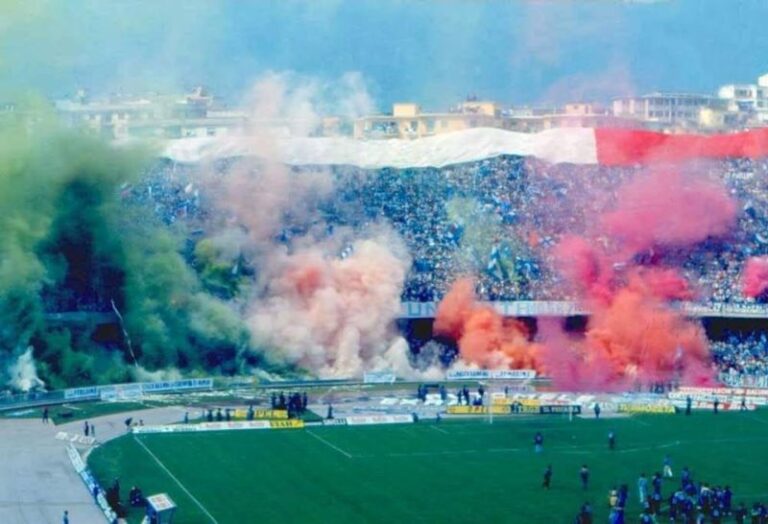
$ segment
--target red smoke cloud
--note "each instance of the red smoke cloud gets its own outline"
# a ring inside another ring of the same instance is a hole
[[[753,257],[748,260],[745,266],[742,278],[742,288],[745,296],[755,298],[763,294],[768,288],[768,257]]]
[[[434,326],[434,332],[439,335],[447,336],[457,341],[462,359],[486,368],[536,369],[542,372],[538,356],[541,346],[529,341],[529,333],[524,324],[514,319],[506,319],[489,306],[479,304],[476,300],[473,281],[467,277],[455,282],[450,291],[439,305]]]
[[[463,360],[482,366],[530,367],[549,374],[556,387],[574,390],[616,390],[642,384],[680,379],[684,384],[708,384],[713,382],[705,333],[700,324],[685,317],[669,301],[694,299],[694,292],[676,268],[636,263],[635,256],[661,248],[686,249],[706,239],[726,233],[735,222],[737,205],[722,186],[706,178],[669,170],[661,170],[639,175],[617,190],[615,209],[595,217],[590,235],[584,237],[566,234],[553,251],[557,270],[591,313],[585,333],[579,335],[566,333],[557,320],[539,320],[539,343],[530,343],[525,335],[520,336],[488,308],[475,305],[471,285],[464,281],[457,282],[438,309],[435,331],[457,339]],[[750,273],[750,289],[761,290],[768,288],[768,259]],[[504,349],[503,340],[524,340],[516,353]],[[498,359],[498,355],[514,353],[518,358]]]
[[[622,248],[635,254],[656,246],[688,246],[703,240],[710,236],[719,236],[726,233],[735,220],[737,211],[736,203],[731,199],[722,186],[694,174],[687,174],[677,171],[660,169],[638,176],[618,190],[616,210],[601,216],[600,225],[603,233],[617,241]]]

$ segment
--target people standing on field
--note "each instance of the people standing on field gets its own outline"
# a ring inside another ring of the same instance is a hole
[[[582,487],[583,491],[588,489],[589,477],[589,469],[585,463],[580,469],[579,474],[581,482]]]
[[[588,502],[583,504],[577,516],[576,520],[576,524],[593,524],[593,517],[591,505]]]
[[[666,478],[672,478],[673,474],[671,466],[671,459],[669,455],[665,455],[663,461],[663,476]]]
[[[638,489],[639,502],[642,506],[646,502],[648,494],[648,480],[645,473],[641,473],[637,483]]]
[[[542,487],[548,490],[549,490],[550,486],[551,486],[552,470],[552,466],[550,465],[549,464],[545,470],[544,474]]]

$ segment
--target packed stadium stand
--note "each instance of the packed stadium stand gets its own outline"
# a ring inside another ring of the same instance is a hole
[[[295,173],[321,173],[332,178],[335,191],[320,203],[320,213],[309,221],[286,215],[274,242],[288,246],[311,230],[313,235],[331,235],[339,228],[361,229],[373,223],[389,223],[405,241],[413,261],[402,294],[403,302],[422,303],[439,301],[456,278],[467,273],[476,274],[478,298],[489,301],[557,301],[574,300],[554,268],[552,250],[564,234],[584,234],[592,218],[614,206],[618,186],[653,163],[661,167],[685,159],[685,169],[721,180],[739,204],[738,222],[725,237],[708,239],[692,250],[657,249],[639,255],[639,264],[680,266],[694,289],[696,303],[721,307],[763,306],[742,294],[740,276],[747,258],[768,252],[768,159],[768,134],[759,132],[713,137],[670,136],[644,132],[593,130],[563,130],[524,137],[498,130],[476,130],[412,142],[353,143],[339,139],[305,139],[281,145],[282,154]],[[204,234],[211,203],[199,176],[201,168],[223,176],[238,166],[241,158],[255,154],[244,140],[231,141],[195,139],[174,143],[140,183],[123,188],[126,200],[152,204],[158,217],[168,224],[183,222],[191,236]],[[715,329],[713,348],[716,362],[725,370],[740,374],[763,370],[765,340],[751,334],[752,325],[745,330],[733,329],[726,336]],[[344,258],[351,247],[346,245],[337,255]]]

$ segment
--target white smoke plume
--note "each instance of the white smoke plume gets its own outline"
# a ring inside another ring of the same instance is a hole
[[[38,378],[32,347],[30,345],[24,353],[20,354],[16,360],[10,363],[6,370],[9,378],[5,384],[15,390],[26,392],[38,388],[44,387],[44,382]]]
[[[369,225],[363,231],[344,228],[329,229],[318,208],[319,202],[335,196],[335,175],[327,169],[293,168],[278,162],[276,139],[282,136],[308,136],[317,131],[323,120],[322,115],[339,115],[348,119],[370,111],[373,105],[360,75],[349,73],[331,85],[293,75],[271,73],[255,84],[249,97],[251,126],[247,131],[250,149],[256,152],[254,159],[242,159],[226,174],[214,177],[218,186],[218,202],[234,225],[245,229],[248,239],[243,250],[257,274],[257,284],[244,309],[254,346],[264,351],[272,362],[299,368],[322,378],[359,376],[367,370],[394,370],[404,376],[412,373],[407,342],[397,334],[394,324],[400,309],[400,298],[410,261],[405,244],[387,225]],[[304,229],[297,233],[284,229],[287,222],[304,225]],[[288,243],[274,241],[278,234],[290,236]]]
[[[268,263],[269,285],[264,296],[255,300],[249,312],[249,324],[256,344],[265,347],[273,360],[308,370],[323,378],[358,376],[368,369],[393,369],[402,372],[409,368],[407,344],[393,333],[393,323],[400,310],[400,295],[410,261],[404,246],[394,235],[383,233],[358,240],[352,246],[352,253],[344,259],[317,244],[292,254],[276,251]]]
[[[172,367],[163,369],[159,369],[154,371],[150,371],[141,366],[137,366],[130,369],[131,374],[133,379],[138,382],[148,382],[171,381],[182,380],[184,377],[178,369]]]

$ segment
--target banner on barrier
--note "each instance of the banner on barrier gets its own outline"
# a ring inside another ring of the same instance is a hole
[[[402,414],[400,415],[354,415],[346,417],[347,425],[363,425],[386,424],[408,423],[412,423],[413,419],[412,415],[406,415]]]
[[[528,369],[510,370],[491,370],[469,369],[463,370],[451,370],[446,373],[446,379],[450,381],[461,380],[519,380],[532,379],[536,377],[536,371]]]
[[[136,434],[155,433],[173,433],[236,430],[261,429],[270,429],[270,421],[262,420],[260,421],[242,421],[220,422],[210,422],[195,424],[162,425],[150,426],[134,426],[131,431]]]
[[[539,407],[539,412],[542,414],[572,414],[576,415],[581,414],[581,405],[543,405]]]
[[[510,412],[513,414],[541,414],[539,405],[514,404],[510,406]]]
[[[127,392],[124,394],[131,395],[138,391],[142,394],[193,390],[202,389],[213,389],[213,378],[203,378],[201,379],[188,379],[173,381],[150,382],[138,383],[118,384],[103,386],[94,386],[78,388],[71,388],[64,391],[64,400],[100,399],[103,391],[107,399],[115,399],[119,398],[119,392]]]
[[[671,392],[667,395],[670,400],[684,402],[689,397],[694,401],[706,402],[713,403],[716,398],[721,404],[728,403],[740,405],[742,400],[748,405],[764,406],[768,404],[768,398],[761,396],[737,395],[726,395],[709,393]]]
[[[389,371],[383,371],[379,372],[368,372],[364,373],[363,380],[365,384],[393,384],[396,380],[396,376],[393,372]]]
[[[565,317],[590,313],[577,303],[572,301],[543,301],[500,301],[484,302],[484,304],[494,309],[501,315],[506,317],[510,316],[515,317],[528,316],[543,317],[550,316]],[[768,305],[755,303],[724,303],[720,302],[712,303],[683,302],[673,305],[688,316],[699,317],[763,318],[768,316]],[[438,302],[401,302],[400,319],[435,318],[438,307]]]
[[[674,406],[667,404],[656,404],[648,403],[650,404],[632,403],[619,403],[616,410],[621,413],[652,414],[672,414],[676,412]]]
[[[321,422],[325,426],[344,425],[348,424],[346,418],[335,418],[333,419],[326,419]]]
[[[288,414],[287,410],[271,409],[253,409],[253,419],[257,420],[262,419],[272,420],[273,419],[288,419]],[[235,419],[244,420],[248,418],[248,409],[235,409],[233,415]]]
[[[537,407],[541,406],[541,400],[533,398],[528,399],[524,398],[517,399],[509,397],[498,397],[493,399],[493,405],[504,405],[508,406],[515,405],[519,405]]]
[[[693,395],[698,394],[703,394],[729,396],[733,396],[737,397],[744,396],[764,397],[768,398],[768,389],[743,387],[722,387],[718,388],[712,387],[681,387],[674,393],[681,394],[689,394]]]
[[[287,420],[273,420],[269,421],[270,427],[274,429],[293,428],[304,428],[304,421],[297,419],[289,419]]]
[[[140,383],[134,384],[125,384],[101,387],[99,393],[100,400],[105,401],[131,401],[143,399],[143,391]]]
[[[88,398],[98,398],[99,396],[100,387],[96,386],[89,386],[91,387],[72,388],[64,390],[64,398],[67,400],[74,400]]]
[[[569,413],[577,415],[581,413],[581,405],[541,405],[534,403],[525,403],[519,402],[508,405],[495,405],[491,406],[491,412],[498,415],[521,414],[539,414],[543,415],[554,414],[567,414]],[[448,414],[465,415],[487,415],[489,412],[489,406],[450,406],[446,409]]]
[[[140,383],[143,392],[146,393],[174,391],[198,389],[213,389],[213,378],[203,378],[201,379],[189,379],[173,381],[164,381],[158,382]]]
[[[447,414],[466,415],[483,415],[489,413],[489,406],[474,406],[457,405],[447,407]],[[506,405],[493,405],[491,412],[494,414],[504,415],[510,413],[510,407]]]

